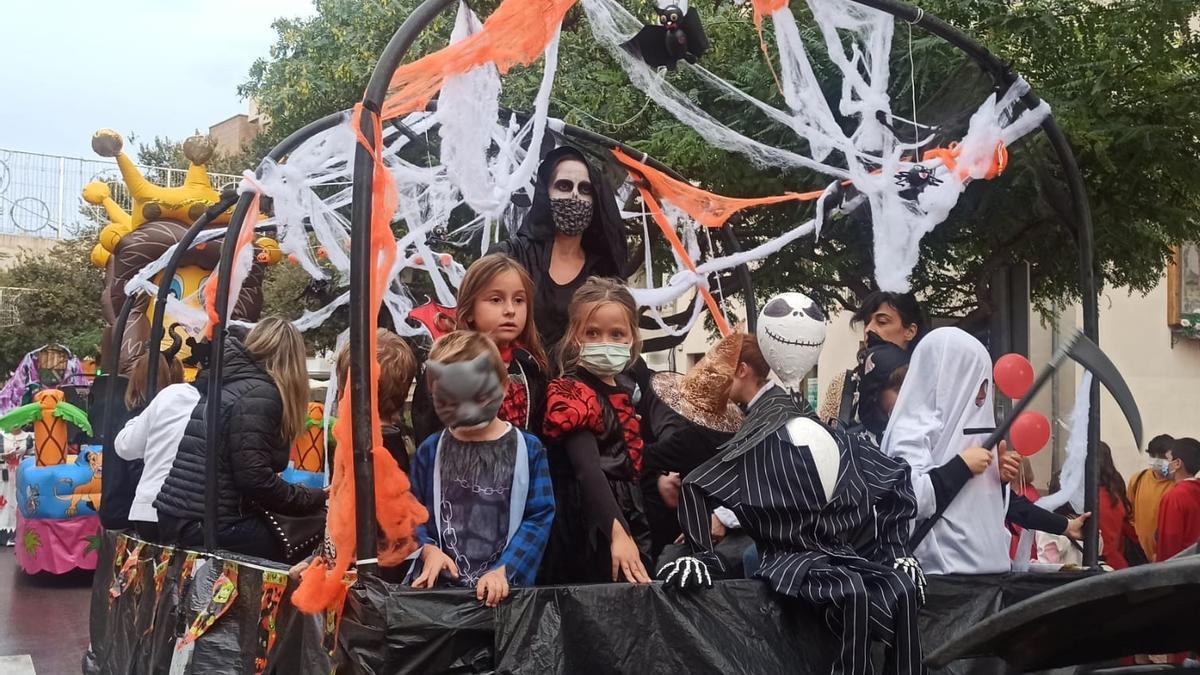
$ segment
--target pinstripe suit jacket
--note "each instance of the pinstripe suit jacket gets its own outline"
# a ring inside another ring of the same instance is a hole
[[[840,450],[838,477],[831,498],[827,500],[808,447],[793,445],[785,427],[796,407],[781,389],[763,396],[751,409],[745,423],[748,433],[735,436],[720,454],[688,475],[683,483],[680,521],[693,553],[719,575],[726,571],[720,557],[714,554],[710,530],[710,512],[718,505],[733,510],[745,531],[756,541],[762,561],[757,576],[766,579],[775,591],[796,596],[809,569],[816,565],[836,565],[849,559],[870,561],[890,567],[896,558],[908,556],[909,526],[917,510],[906,464],[887,457],[839,429],[829,429]]]

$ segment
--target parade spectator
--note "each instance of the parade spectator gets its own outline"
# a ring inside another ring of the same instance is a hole
[[[1148,467],[1140,471],[1129,480],[1127,493],[1132,509],[1132,519],[1138,538],[1147,557],[1151,561],[1157,560],[1157,539],[1158,519],[1162,497],[1175,485],[1168,468],[1167,453],[1176,440],[1172,437],[1165,434],[1152,438],[1147,447]]]
[[[497,418],[508,382],[507,368],[494,344],[484,335],[471,331],[455,331],[440,338],[430,351],[426,372],[437,413],[447,428],[423,441],[413,463],[412,480],[413,495],[427,508],[431,519],[417,527],[416,536],[422,547],[413,572],[413,587],[428,588],[443,584],[476,588],[476,597],[492,608],[507,597],[510,585],[527,586],[534,584],[554,518],[555,506],[546,453],[537,438]]]
[[[567,145],[548,152],[539,168],[531,207],[515,236],[496,245],[492,250],[511,256],[527,270],[536,287],[533,317],[543,345],[552,352],[563,336],[568,322],[568,307],[574,294],[589,277],[622,277],[628,253],[624,223],[615,198],[603,175],[587,162],[582,152]]]
[[[875,291],[867,296],[851,319],[851,325],[863,325],[863,349],[868,349],[877,342],[887,342],[911,353],[917,342],[925,330],[925,319],[920,306],[913,294]],[[845,429],[851,427],[861,420],[857,414],[860,395],[860,381],[865,351],[859,351],[859,365],[834,378],[827,387],[821,400],[818,415],[826,424],[839,419]],[[881,428],[876,434],[883,433]]]
[[[242,342],[231,336],[224,345],[222,386],[220,438],[215,445],[218,451],[217,543],[221,549],[277,561],[293,562],[311,550],[307,545],[319,539],[324,527],[325,491],[283,481],[279,474],[287,467],[291,445],[303,429],[309,396],[304,344],[299,331],[287,320],[272,317],[261,320]],[[163,540],[189,548],[202,545],[205,510],[205,457],[207,453],[206,409],[207,372],[202,372],[196,384],[203,394],[189,421],[174,462],[155,503]]]
[[[637,305],[626,286],[618,280],[591,278],[575,293],[570,306],[569,323],[558,354],[561,377],[551,382],[547,390],[547,410],[543,433],[554,444],[551,450],[558,512],[542,579],[548,583],[597,582],[626,580],[632,583],[648,583],[650,533],[638,480],[641,465],[643,442],[633,400],[632,381],[626,381],[623,375],[637,357],[642,343],[637,324]]]
[[[545,400],[547,359],[534,321],[537,291],[530,276],[516,260],[501,254],[491,254],[476,260],[468,269],[458,289],[457,329],[478,331],[490,337],[497,347],[508,368],[509,384],[498,418],[535,435],[540,435],[545,411]],[[413,397],[413,423],[419,442],[443,428],[433,406],[425,378],[419,378]]]
[[[418,369],[416,359],[408,343],[391,331],[379,327],[376,340],[376,357],[379,368],[379,381],[376,405],[382,428],[383,444],[404,472],[408,473],[410,466],[410,442],[414,441],[408,432],[404,420],[404,411],[413,380]],[[348,345],[340,351],[337,357],[337,381],[341,387],[348,381],[350,361]]]
[[[1040,494],[1034,485],[1035,477],[1031,461],[1026,457],[1021,457],[1017,476],[1008,484],[1014,495],[1023,497],[1031,502],[1036,502],[1040,498]],[[1010,559],[1017,560],[1017,549],[1022,529],[1019,525],[1009,523],[1009,528],[1013,533],[1010,549]],[[1029,552],[1031,559],[1037,559],[1037,545],[1035,541],[1031,543]]]
[[[1131,508],[1125,489],[1125,481],[1115,467],[1110,447],[1103,441],[1096,446],[1099,489],[1099,525],[1104,561],[1114,570],[1125,569],[1131,565],[1145,562],[1138,538],[1129,515]]]
[[[130,372],[129,379],[125,392],[124,401],[127,409],[136,413],[141,411],[150,403],[149,399],[148,374],[150,359],[149,352],[143,352],[135,360]],[[168,358],[160,352],[155,391],[161,391],[170,385],[183,381],[183,365],[177,358]]]
[[[159,391],[140,414],[128,421],[114,439],[114,449],[118,456],[127,461],[141,460],[143,464],[129,511],[129,520],[140,538],[159,543],[158,516],[153,504],[170,470],[189,419],[200,398],[200,393],[193,385],[182,382],[182,365],[176,358],[169,361],[159,354],[160,362],[158,372]],[[150,360],[145,352],[135,363],[126,396],[126,404],[133,409],[141,409],[145,404],[146,363]]]
[[[1192,438],[1182,438],[1175,441],[1167,452],[1168,465],[1174,484],[1161,501],[1158,525],[1158,535],[1157,560],[1167,560],[1200,541],[1200,481],[1196,478],[1200,470],[1200,442]]]

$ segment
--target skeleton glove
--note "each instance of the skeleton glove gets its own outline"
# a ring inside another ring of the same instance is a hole
[[[904,557],[895,559],[893,567],[908,576],[915,585],[921,605],[925,605],[925,590],[927,583],[922,569],[917,559],[910,557]]]
[[[706,564],[697,558],[691,557],[683,557],[665,565],[658,571],[657,577],[663,581],[666,588],[676,588],[683,591],[691,591],[703,588],[711,588],[713,584]]]

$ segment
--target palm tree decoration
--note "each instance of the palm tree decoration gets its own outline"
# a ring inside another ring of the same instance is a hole
[[[66,402],[62,391],[55,389],[43,389],[34,395],[34,402],[19,407],[0,417],[0,429],[10,432],[20,427],[33,424],[36,461],[38,467],[62,465],[66,461],[67,449],[67,423],[72,424],[91,435],[92,429],[86,413],[79,408]]]
[[[305,429],[296,440],[293,446],[291,456],[293,466],[296,470],[320,473],[324,471],[324,467],[326,455],[326,440],[324,428],[324,407],[321,403],[310,402],[307,409],[308,417],[305,424]],[[329,424],[332,428],[332,418]]]

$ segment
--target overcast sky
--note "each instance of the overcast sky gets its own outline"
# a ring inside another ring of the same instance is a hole
[[[311,15],[311,0],[0,0],[0,149],[96,158],[89,145],[93,131],[107,127],[148,140],[156,135],[179,139],[248,109],[235,93],[255,59],[266,56],[276,37],[270,23],[277,17]]]

